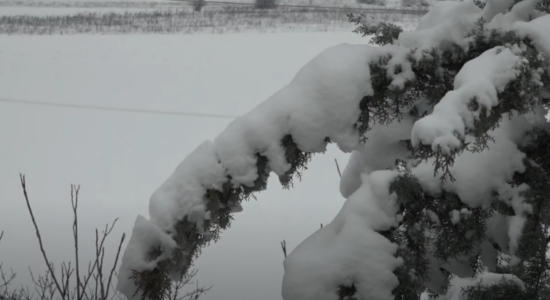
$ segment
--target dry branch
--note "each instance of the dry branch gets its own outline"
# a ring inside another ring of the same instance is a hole
[[[0,261],[0,300],[112,300],[116,299],[125,300],[124,296],[117,292],[114,287],[117,275],[116,270],[126,236],[124,232],[120,240],[113,265],[109,268],[105,267],[104,262],[106,251],[105,242],[117,223],[117,218],[110,224],[106,224],[101,233],[96,228],[95,258],[88,262],[87,272],[82,272],[80,264],[79,226],[78,211],[80,186],[71,185],[71,205],[73,214],[72,229],[74,252],[74,262],[62,262],[60,266],[60,273],[56,273],[56,269],[53,263],[49,259],[45,249],[41,233],[31,204],[25,176],[21,174],[20,181],[28,211],[35,230],[41,253],[47,268],[45,273],[36,275],[29,267],[30,276],[35,289],[32,293],[28,286],[10,289],[17,274],[12,270],[7,273]],[[163,300],[195,300],[210,289],[198,286],[187,294],[180,293],[181,288],[190,285],[196,271],[182,277],[180,282],[174,284],[171,290],[173,295],[180,295],[173,298],[168,298]],[[0,243],[4,236],[4,231],[0,231]],[[89,284],[92,278],[96,284]],[[104,274],[104,270],[108,270],[108,274]]]

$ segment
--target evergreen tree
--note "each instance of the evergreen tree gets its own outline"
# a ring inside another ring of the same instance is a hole
[[[169,180],[152,196],[150,209],[151,221],[139,216],[123,260],[118,288],[130,298],[161,299],[177,274],[187,271],[203,246],[218,239],[221,231],[229,227],[233,212],[243,200],[266,188],[269,172],[277,173],[284,187],[290,187],[314,153],[323,152],[328,143],[336,143],[341,150],[353,153],[341,180],[341,193],[348,199],[334,221],[320,229],[295,249],[285,260],[284,300],[337,299],[418,300],[424,292],[434,299],[457,300],[535,300],[550,299],[550,266],[548,260],[550,205],[547,196],[550,189],[550,127],[545,118],[550,98],[550,29],[550,0],[466,0],[436,5],[423,19],[415,31],[405,31],[397,25],[370,20],[364,16],[349,15],[349,20],[357,25],[356,32],[371,37],[375,46],[341,46],[329,49],[303,68],[290,85],[250,113],[235,121],[213,142],[206,142],[186,158]]]

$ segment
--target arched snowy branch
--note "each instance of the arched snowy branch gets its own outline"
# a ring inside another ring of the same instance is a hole
[[[513,174],[524,171],[523,155],[517,146],[520,134],[540,123],[542,89],[550,71],[542,53],[550,57],[550,36],[538,27],[550,28],[549,15],[533,17],[534,1],[526,0],[509,7],[490,0],[483,9],[469,2],[439,4],[422,20],[417,31],[402,32],[395,41],[396,29],[388,32],[393,36],[379,40],[394,41],[382,47],[342,45],[328,49],[302,68],[290,84],[250,112],[234,121],[213,141],[207,141],[186,157],[171,176],[151,197],[149,210],[150,218],[138,217],[120,269],[118,289],[130,299],[162,299],[172,279],[188,269],[203,247],[229,225],[232,211],[241,209],[241,201],[264,189],[270,172],[277,174],[284,186],[289,186],[314,153],[324,152],[328,142],[334,142],[344,152],[355,151],[342,176],[341,192],[348,200],[334,221],[320,229],[285,259],[284,300],[316,300],[333,299],[336,286],[351,285],[361,299],[391,299],[393,289],[404,279],[415,281],[409,273],[395,271],[403,266],[390,232],[402,222],[403,193],[390,193],[392,183],[400,176],[399,169],[406,169],[421,187],[421,194],[452,193],[457,205],[473,207],[491,204],[494,190],[515,210],[517,228],[504,240],[512,256],[517,248],[518,233],[529,210],[521,195],[522,187],[512,187],[508,182]],[[469,275],[471,270],[463,267],[468,263],[457,258],[450,266],[441,262],[426,248],[427,272],[439,276],[443,267],[452,272]],[[451,174],[456,182],[441,182],[434,175],[433,164]],[[509,122],[502,122],[502,115],[525,114],[532,111],[536,120],[517,117]],[[398,165],[398,170],[386,170],[396,159],[407,160],[411,150],[416,158]],[[486,185],[475,185],[469,178],[473,172],[483,174]],[[422,207],[420,211],[437,225],[441,216]],[[443,292],[446,278],[432,283],[431,289]],[[461,221],[463,211],[451,211],[452,223]],[[490,133],[498,138],[495,147],[486,148]],[[365,257],[376,257],[380,264],[374,264]],[[330,268],[323,271],[321,261],[330,264]],[[458,157],[459,150],[472,151]],[[503,167],[495,167],[503,161],[507,162]],[[370,278],[374,272],[379,278]]]

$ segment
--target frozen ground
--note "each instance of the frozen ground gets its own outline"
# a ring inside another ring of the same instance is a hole
[[[50,255],[57,262],[72,256],[69,183],[82,184],[81,212],[82,256],[91,258],[94,228],[121,217],[109,248],[114,251],[115,244],[123,231],[130,233],[136,214],[147,215],[148,198],[184,157],[203,141],[214,137],[231,121],[226,119],[201,118],[91,111],[0,103],[0,136],[4,146],[0,161],[0,229],[6,231],[0,250],[0,259],[20,273],[19,280],[28,283],[27,265],[40,272],[43,266],[18,183],[18,172],[26,173],[31,200]],[[238,115],[249,110],[289,82],[301,66],[327,47],[344,42],[363,43],[367,40],[350,33],[289,33],[285,34],[245,34],[164,36],[144,35],[122,36],[0,36],[0,98],[81,104],[90,104],[147,109]],[[218,243],[206,249],[197,264],[200,285],[215,286],[203,300],[232,299],[280,299],[283,257],[279,242],[286,239],[290,251],[323,223],[330,221],[342,205],[334,159],[344,163],[347,156],[332,148],[326,155],[315,157],[301,183],[290,191],[282,190],[277,180],[273,180],[268,191],[260,194],[257,202],[245,203],[246,213],[237,215],[232,227]]]

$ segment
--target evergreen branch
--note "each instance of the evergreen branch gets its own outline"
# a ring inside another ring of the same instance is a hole
[[[360,34],[364,37],[365,36],[374,36],[369,43],[379,45],[384,45],[391,44],[397,39],[399,35],[403,30],[402,28],[394,24],[380,21],[375,21],[371,15],[371,20],[366,20],[366,17],[363,13],[357,16],[351,13],[347,15],[349,22],[353,23],[358,27],[352,32]]]

